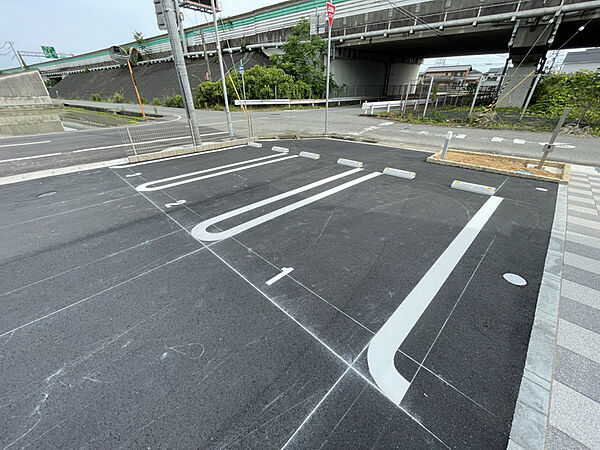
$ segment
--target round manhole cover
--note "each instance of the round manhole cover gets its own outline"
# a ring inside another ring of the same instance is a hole
[[[527,282],[524,278],[516,274],[512,273],[505,273],[503,276],[504,279],[510,283],[514,285],[520,286],[524,286],[528,283]]]
[[[51,192],[47,192],[37,195],[37,198],[39,198],[51,196],[57,193],[56,191],[49,191]]]

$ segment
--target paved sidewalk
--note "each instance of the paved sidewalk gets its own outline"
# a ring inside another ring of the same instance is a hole
[[[558,320],[558,330],[555,347],[554,368],[550,393],[550,407],[546,440],[546,449],[600,449],[600,173],[594,168],[573,166],[571,181],[568,187],[566,229]]]

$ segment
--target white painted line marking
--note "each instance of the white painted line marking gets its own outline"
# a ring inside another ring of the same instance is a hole
[[[555,142],[554,145],[557,148],[569,149],[573,149],[577,147],[576,146],[566,143]],[[549,142],[540,142],[537,144],[544,146],[549,144]]]
[[[63,153],[61,152],[57,152],[59,153],[54,153],[41,155],[25,157],[15,158],[3,160],[0,160],[0,163],[9,162],[19,161],[26,160],[43,158],[61,155]]]
[[[139,172],[135,172],[137,173],[127,174],[126,177],[128,178],[140,176],[142,174]]]
[[[393,125],[393,122],[384,122],[379,125],[381,126],[388,126]]]
[[[547,192],[548,190],[549,189],[538,187],[535,188],[535,189],[542,192]]]
[[[504,140],[504,138],[497,137],[493,137],[491,140],[491,142],[503,142]]]
[[[431,267],[373,338],[369,346],[367,355],[369,370],[376,383],[385,395],[395,404],[399,406],[411,383],[398,373],[394,364],[394,358],[397,351],[461,259],[504,198],[494,196],[489,198]]]
[[[459,139],[464,139],[466,136],[466,134],[456,134],[454,137],[454,138]]]
[[[43,144],[52,142],[49,140],[47,140],[45,141],[32,142],[20,143],[10,144],[0,145],[0,148],[9,147],[24,146],[28,145]]]
[[[513,143],[516,144],[520,144],[522,145],[526,143],[526,141],[521,139],[513,139]]]
[[[192,230],[192,236],[200,241],[216,241],[228,238],[249,229],[309,204],[380,175],[383,175],[379,172],[375,172],[327,190],[292,204],[286,206],[236,226],[228,230],[213,233],[206,231],[210,226],[230,218],[297,194],[363,170],[364,169],[357,168],[318,181],[243,207],[228,212],[202,222],[195,226]]]
[[[262,165],[281,161],[292,158],[296,158],[297,155],[282,157],[279,155],[271,155],[264,157],[247,160],[213,168],[179,175],[152,181],[142,184],[136,187],[139,192],[152,191],[168,188],[175,186],[218,176],[237,171],[244,170]],[[196,177],[193,176],[210,172],[214,172],[221,169],[238,166],[256,161],[264,161],[262,160],[279,157],[279,159],[253,164],[233,169],[223,171],[207,175]],[[164,184],[162,183],[173,181],[170,183]],[[180,180],[185,179],[181,181],[174,181],[175,180]]]
[[[185,200],[177,200],[176,202],[168,203],[165,204],[166,209],[167,208],[170,208],[176,206],[184,204],[188,201]]]
[[[281,272],[267,281],[266,280],[266,284],[270,286],[271,285],[287,275],[287,274],[291,273],[294,269],[290,267],[288,268],[284,267]]]

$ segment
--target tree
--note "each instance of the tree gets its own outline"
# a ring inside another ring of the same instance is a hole
[[[318,35],[310,35],[310,24],[308,20],[301,20],[292,30],[286,41],[281,47],[284,53],[280,55],[272,55],[271,61],[275,67],[282,69],[285,73],[293,76],[295,80],[304,82],[312,88],[313,92],[324,93],[326,83],[325,66],[323,62],[323,55],[327,48],[327,43]]]
[[[152,55],[147,46],[142,32],[133,31],[133,37],[136,43],[140,53],[145,57],[151,57]]]

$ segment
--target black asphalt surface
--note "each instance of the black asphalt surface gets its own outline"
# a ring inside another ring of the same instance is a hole
[[[0,447],[259,448],[506,448],[520,383],[552,224],[556,192],[555,184],[428,164],[423,153],[333,140],[263,142],[263,149],[244,147],[122,168],[102,169],[1,186],[0,324]],[[398,407],[385,397],[370,375],[365,352],[370,340],[489,197],[449,188],[454,179],[495,186],[503,200],[396,353],[395,367],[412,384]],[[334,163],[340,157],[364,161],[363,171],[221,222],[208,231],[225,230],[345,182],[391,166],[417,173],[412,181],[381,175],[217,242],[198,242],[189,233],[198,222],[351,169]],[[320,160],[293,158],[142,194],[134,189],[142,183],[272,155],[271,145],[289,146],[291,156],[303,150],[322,154]],[[524,288],[511,285],[501,277],[506,271],[518,274],[529,282]],[[265,284],[286,266],[294,271],[270,285]],[[167,207],[181,199],[187,203]]]

